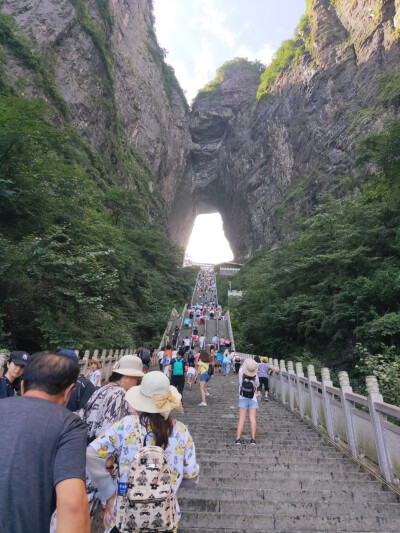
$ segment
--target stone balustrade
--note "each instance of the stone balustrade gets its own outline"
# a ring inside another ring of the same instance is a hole
[[[291,360],[287,364],[282,359],[279,363],[275,358],[273,362],[274,371],[269,378],[270,393],[279,401],[309,421],[319,430],[325,433],[332,440],[347,447],[352,456],[362,462],[367,459],[378,465],[382,477],[389,483],[398,485],[400,476],[400,427],[390,422],[387,417],[392,417],[400,421],[400,408],[386,403],[379,391],[379,385],[375,376],[367,376],[366,381],[368,393],[367,397],[354,393],[351,386],[347,372],[339,372],[340,388],[333,386],[328,368],[322,368],[321,382],[317,379],[313,365],[307,366],[307,376],[304,375],[302,363],[296,363],[296,371]],[[247,354],[241,354],[243,358],[254,357]]]
[[[84,355],[79,360],[80,373],[85,374],[89,367],[89,359],[98,359],[101,363],[101,373],[102,371],[101,380],[103,382],[108,382],[110,376],[112,372],[112,367],[122,356],[127,355],[134,355],[135,352],[133,348],[129,348],[125,349],[107,350],[102,350],[99,357],[99,350],[94,350],[91,356],[89,350],[84,351]],[[79,356],[79,351],[75,349],[75,353]]]

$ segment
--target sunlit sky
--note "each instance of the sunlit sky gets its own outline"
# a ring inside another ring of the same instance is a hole
[[[233,260],[233,255],[228,242],[224,234],[223,229],[222,219],[219,213],[197,215],[193,229],[186,252],[186,257],[190,260],[196,263],[201,263],[216,264]]]
[[[189,105],[198,91],[216,77],[216,71],[223,63],[236,57],[243,57],[252,60],[259,60],[266,65],[270,63],[274,53],[283,41],[292,37],[301,16],[305,11],[305,0],[153,0],[158,43],[168,51],[166,60],[174,69],[178,80],[186,95]],[[215,264],[233,259],[232,253],[223,232],[220,214],[198,215],[186,253],[196,262],[210,263]]]
[[[168,53],[166,60],[174,69],[178,79],[190,103],[198,91],[215,77],[217,69],[226,61],[238,57],[244,57],[253,60],[257,59],[266,65],[270,62],[274,53],[283,41],[293,36],[295,28],[305,10],[305,0],[154,0],[154,12],[156,20],[156,33],[160,46],[166,49]]]

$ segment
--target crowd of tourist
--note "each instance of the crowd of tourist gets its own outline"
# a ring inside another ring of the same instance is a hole
[[[74,351],[65,349],[57,353],[14,351],[9,356],[4,375],[0,376],[0,465],[5,489],[0,498],[0,530],[9,533],[41,532],[60,533],[118,532],[134,530],[176,532],[180,516],[179,506],[175,495],[181,484],[197,484],[199,472],[194,442],[187,427],[171,414],[172,410],[182,411],[184,385],[199,393],[200,407],[207,407],[210,395],[208,387],[212,379],[221,379],[232,373],[238,375],[239,395],[239,417],[235,444],[240,446],[245,420],[249,414],[252,446],[256,444],[256,414],[263,389],[265,402],[269,399],[268,376],[274,370],[268,363],[268,358],[244,359],[232,349],[230,339],[214,335],[206,345],[205,334],[198,335],[198,319],[213,320],[222,319],[221,310],[216,302],[215,279],[211,272],[202,272],[197,283],[198,303],[187,308],[191,331],[185,331],[180,343],[180,327],[174,328],[171,341],[156,354],[152,348],[139,347],[135,355],[124,355],[114,365],[107,384],[102,384],[101,362],[95,358],[89,361],[85,375],[79,371],[79,358]],[[159,370],[148,371],[152,362],[159,365]],[[26,505],[27,490],[29,486],[29,505]]]

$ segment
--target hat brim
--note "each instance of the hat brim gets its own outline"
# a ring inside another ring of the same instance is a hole
[[[126,401],[136,410],[141,412],[150,413],[161,413],[160,409],[156,406],[151,397],[145,396],[141,391],[141,386],[139,385],[129,389],[126,393],[125,396]],[[178,401],[180,401],[182,397],[181,395],[174,386],[170,386],[169,390]]]
[[[123,369],[119,368],[115,370],[112,371],[118,374],[133,377],[144,377],[145,374],[141,371],[132,369]]]
[[[26,367],[27,361],[25,360],[11,359],[13,360],[9,362],[11,362],[15,365],[22,366]]]
[[[89,365],[94,363],[96,364],[98,369],[100,369],[102,366],[101,362],[95,359],[91,359],[93,360],[89,360]]]

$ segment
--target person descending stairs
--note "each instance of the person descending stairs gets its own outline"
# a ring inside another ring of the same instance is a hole
[[[210,395],[207,399],[207,407],[199,407],[200,394],[198,385],[185,393],[185,413],[179,417],[188,426],[194,440],[200,469],[200,482],[197,488],[181,490],[178,496],[182,514],[178,533],[243,533],[247,532],[270,533],[274,532],[321,533],[341,532],[352,533],[400,533],[400,508],[398,496],[333,446],[327,443],[314,429],[276,401],[260,402],[257,414],[257,445],[250,446],[250,426],[247,420],[241,439],[242,446],[235,446],[238,411],[238,377],[232,373],[225,378],[215,374],[210,382]]]

